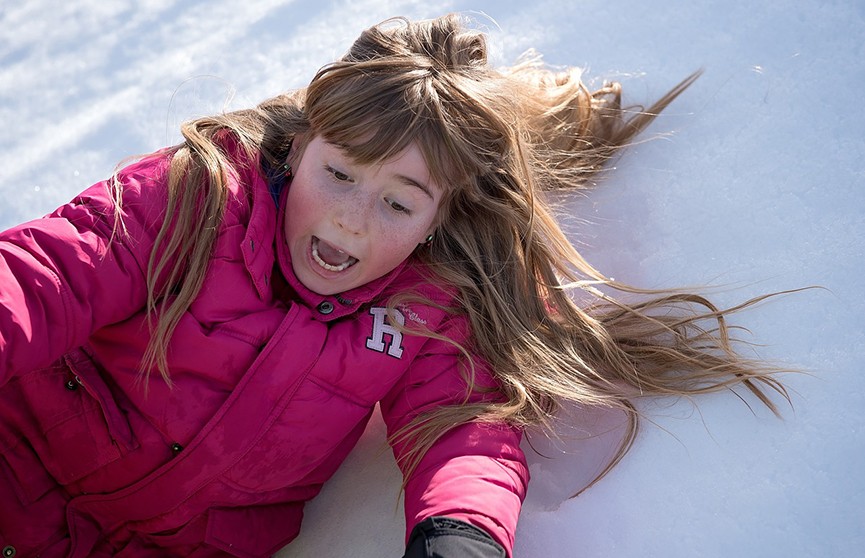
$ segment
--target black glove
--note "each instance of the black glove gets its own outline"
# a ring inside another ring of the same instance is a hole
[[[407,548],[403,558],[506,558],[506,552],[490,535],[483,530],[468,523],[447,517],[431,517],[416,525],[412,531],[408,541]]]

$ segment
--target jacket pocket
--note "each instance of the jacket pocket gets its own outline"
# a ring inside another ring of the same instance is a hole
[[[213,508],[209,512],[206,537],[205,541],[210,545],[238,558],[263,558],[271,556],[297,537],[303,517],[303,502],[289,502],[285,503],[235,508]]]
[[[3,420],[30,444],[44,467],[58,483],[65,485],[77,481],[119,458],[137,445],[125,416],[117,406],[94,364],[82,350],[71,353],[50,367],[37,370],[17,377],[0,392],[0,405],[6,405]]]

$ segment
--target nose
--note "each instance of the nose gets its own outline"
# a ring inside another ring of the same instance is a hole
[[[334,214],[334,222],[336,226],[348,233],[354,235],[362,235],[366,232],[370,222],[371,213],[373,208],[373,201],[370,196],[359,192],[354,192],[353,195],[345,196],[338,205]]]

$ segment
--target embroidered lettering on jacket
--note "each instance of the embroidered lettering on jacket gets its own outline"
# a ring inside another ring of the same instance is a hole
[[[424,319],[412,309],[405,305],[401,305],[397,308],[404,314],[407,315],[409,319],[419,324],[426,326],[428,322]]]
[[[402,341],[402,333],[398,331],[395,327],[388,322],[389,320],[387,308],[381,307],[371,307],[370,314],[374,317],[372,334],[366,341],[366,347],[372,350],[383,353],[385,352],[390,356],[397,358],[401,358],[403,352]],[[405,324],[405,319],[403,314],[397,310],[393,310],[392,317],[401,327]],[[390,339],[385,339],[386,334]]]

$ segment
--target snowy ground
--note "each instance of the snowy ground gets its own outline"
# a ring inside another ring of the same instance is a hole
[[[601,483],[574,500],[566,498],[593,474],[612,442],[608,436],[581,442],[588,432],[601,432],[611,416],[580,417],[580,426],[568,431],[567,453],[546,447],[550,459],[529,452],[534,477],[519,527],[516,557],[748,557],[861,556],[865,541],[865,381],[857,356],[865,347],[862,287],[865,223],[865,116],[860,97],[865,81],[865,4],[860,0],[689,1],[645,2],[640,0],[464,1],[248,1],[40,2],[0,4],[0,228],[44,213],[111,172],[120,159],[177,141],[176,124],[190,116],[243,107],[305,82],[316,68],[338,56],[362,28],[390,16],[432,17],[451,10],[485,12],[497,62],[506,63],[529,46],[539,48],[550,63],[585,66],[590,77],[621,79],[630,102],[651,100],[697,67],[707,72],[651,129],[671,135],[633,148],[595,194],[569,203],[573,214],[592,222],[571,227],[589,259],[610,276],[646,287],[715,284],[719,302],[731,303],[758,293],[810,285],[826,287],[767,303],[740,318],[763,346],[759,354],[811,372],[786,378],[795,403],[782,422],[756,406],[753,413],[733,395],[713,396],[691,403],[663,401],[647,409],[654,419],[624,462]],[[354,454],[309,509],[303,535],[278,556],[398,556],[402,546],[402,518],[397,502],[398,477],[378,422],[374,422]]]

